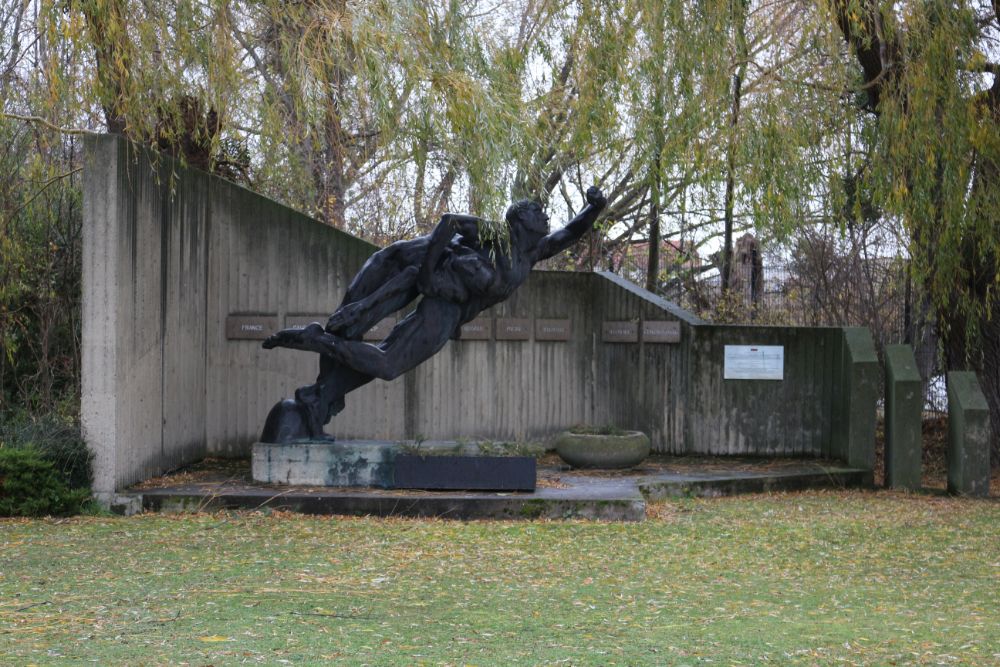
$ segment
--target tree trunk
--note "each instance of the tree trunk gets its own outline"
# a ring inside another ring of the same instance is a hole
[[[656,190],[651,202],[648,241],[646,289],[651,292],[658,293],[659,281],[660,250],[659,191],[659,186],[657,183]],[[656,181],[660,180],[657,175]]]
[[[733,19],[736,40],[736,50],[732,83],[732,93],[729,142],[727,148],[727,169],[724,214],[724,246],[722,251],[721,280],[721,291],[723,295],[727,294],[730,287],[733,253],[734,208],[736,176],[735,171],[735,158],[741,103],[742,84],[745,75],[747,58],[746,27],[746,10],[747,0],[734,0],[733,7],[734,14]]]

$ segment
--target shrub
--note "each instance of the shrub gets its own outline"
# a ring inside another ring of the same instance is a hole
[[[0,424],[0,447],[15,449],[35,448],[43,460],[50,463],[65,485],[72,489],[89,488],[92,483],[92,462],[93,456],[82,439],[78,425],[72,421],[53,415],[38,418],[13,420],[5,424]]]
[[[62,479],[63,475],[58,472],[50,461],[46,460],[41,452],[33,447],[18,448],[2,447],[0,451],[0,516],[28,516],[77,514],[90,496],[89,488],[71,489]]]

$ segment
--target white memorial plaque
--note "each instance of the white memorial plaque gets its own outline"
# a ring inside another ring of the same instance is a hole
[[[784,351],[783,346],[764,346],[760,345],[746,346],[726,345],[724,357],[724,379],[732,379],[783,380],[783,371]]]

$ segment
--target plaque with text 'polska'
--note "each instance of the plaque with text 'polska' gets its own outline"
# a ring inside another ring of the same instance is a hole
[[[485,317],[481,318],[477,318],[461,326],[459,340],[467,341],[468,340],[489,340],[492,338],[493,324],[492,318]]]
[[[681,334],[680,322],[674,321],[644,321],[642,324],[642,339],[644,343],[660,344],[679,343]]]
[[[264,340],[279,329],[277,315],[269,314],[265,315],[229,315],[226,319],[226,337],[230,340]]]
[[[602,323],[602,338],[603,342],[619,343],[633,343],[638,342],[638,326],[636,322],[632,321],[606,321]]]
[[[517,318],[497,319],[496,340],[515,341],[523,341],[530,340],[531,334],[531,323],[529,319]]]
[[[570,340],[571,334],[571,323],[569,319],[535,319],[535,340],[540,341],[566,341]]]

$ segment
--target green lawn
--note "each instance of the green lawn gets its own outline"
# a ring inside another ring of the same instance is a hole
[[[1000,502],[843,491],[669,503],[653,506],[650,521],[632,525],[573,522],[474,522],[325,518],[256,514],[84,518],[61,521],[0,521],[0,664],[65,664],[91,660],[100,664],[414,664],[493,665],[546,664],[893,664],[1000,664]]]

